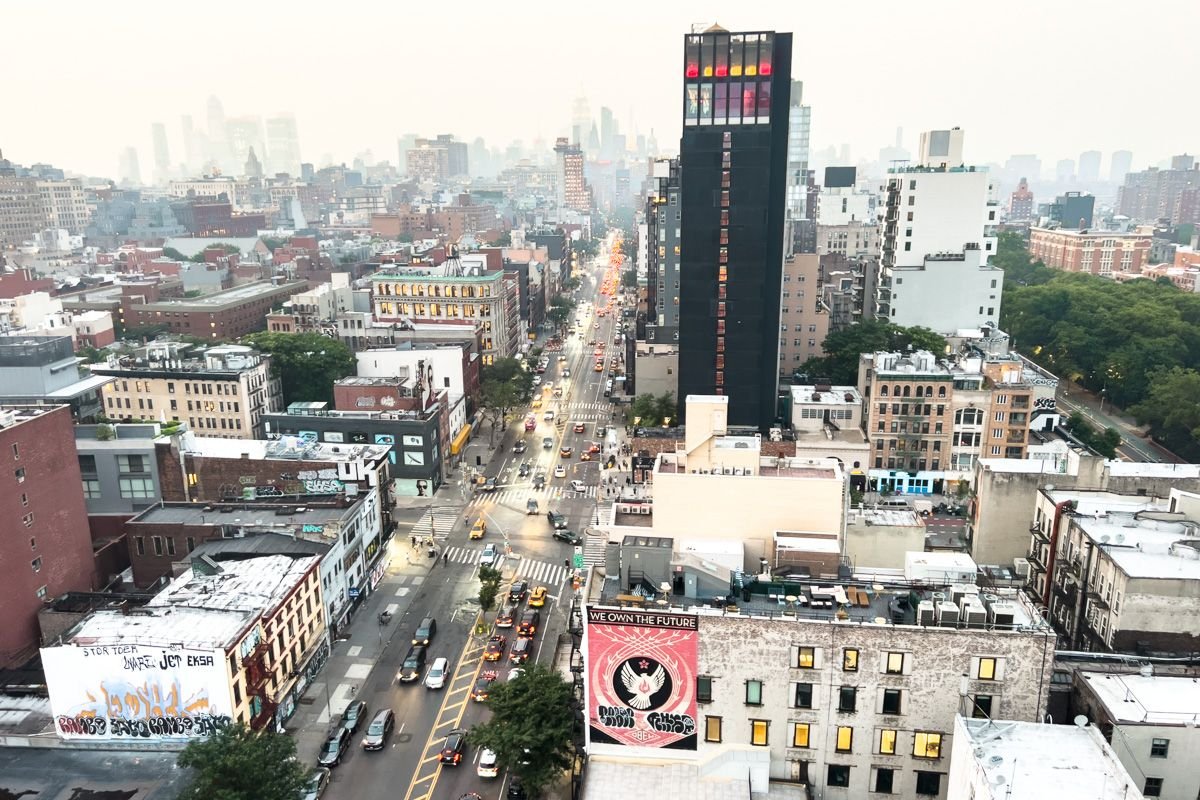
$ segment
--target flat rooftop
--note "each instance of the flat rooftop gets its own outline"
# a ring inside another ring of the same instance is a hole
[[[191,569],[177,577],[148,603],[147,607],[182,607],[212,610],[240,610],[260,613],[276,608],[288,597],[310,569],[320,561],[318,556],[293,557],[282,555],[269,555],[254,558],[221,562],[214,567],[194,561]]]
[[[863,398],[855,386],[836,386],[792,385],[791,390],[793,404],[817,404],[834,406],[851,405],[861,405]]]
[[[211,609],[180,607],[156,607],[144,606],[125,613],[119,610],[98,610],[89,615],[63,638],[67,644],[79,646],[97,646],[121,644],[134,644],[167,646],[178,644],[198,649],[224,647],[233,642],[259,615],[248,609]]]
[[[304,280],[277,284],[270,281],[260,281],[237,287],[205,297],[177,300],[168,299],[145,304],[136,308],[147,310],[180,311],[215,311],[243,304],[263,296],[282,294],[293,294],[303,289],[307,284]]]
[[[188,431],[180,436],[180,448],[182,452],[203,457],[215,458],[263,460],[320,461],[341,462],[386,459],[391,448],[387,445],[361,444],[331,444],[300,440],[295,437],[287,437],[277,440],[239,440],[197,436]]]
[[[149,507],[130,521],[139,523],[185,525],[226,525],[235,524],[263,526],[305,524],[322,525],[338,522],[348,512],[349,508],[290,504],[226,503],[215,503],[208,505],[199,503],[173,504],[168,503]],[[288,509],[287,514],[277,513]]]
[[[1101,517],[1076,516],[1072,519],[1090,539],[1130,578],[1190,580],[1200,581],[1200,558],[1196,548],[1200,543],[1193,525],[1184,522],[1137,518],[1133,512],[1111,512]]]
[[[1113,751],[1094,727],[960,718],[957,722],[964,727],[969,741],[969,747],[954,749],[974,761],[974,771],[982,771],[988,783],[995,787],[990,797],[1035,798],[1052,796],[1057,800],[1128,800],[1142,797],[1141,793]]]
[[[1080,675],[1104,704],[1110,715],[1117,721],[1131,723],[1161,725],[1195,726],[1200,718],[1200,680],[1190,677],[1159,676],[1135,674],[1114,674],[1098,672],[1081,671]]]

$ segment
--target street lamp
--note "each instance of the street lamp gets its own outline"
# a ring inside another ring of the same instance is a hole
[[[493,517],[485,511],[480,510],[479,514],[495,525],[502,535],[504,541],[505,555],[511,555],[508,533],[506,528],[495,521]]]

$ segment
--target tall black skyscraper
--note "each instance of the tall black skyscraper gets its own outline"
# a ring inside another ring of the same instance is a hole
[[[776,417],[778,358],[792,37],[789,32],[732,33],[716,27],[685,37],[684,116],[680,153],[681,216],[679,306],[679,409],[689,394],[729,396],[729,424],[754,426],[765,431]],[[817,287],[795,287],[814,293]]]

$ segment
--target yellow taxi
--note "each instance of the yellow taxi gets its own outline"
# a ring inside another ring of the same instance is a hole
[[[477,519],[469,534],[469,539],[482,539],[486,533],[486,523],[482,517]]]
[[[543,586],[537,586],[532,592],[528,601],[528,605],[532,607],[541,607],[545,605],[548,592],[547,587]]]
[[[594,372],[602,372],[604,368],[603,361],[597,361],[594,365]]]
[[[543,401],[540,396],[534,398],[531,404],[531,408],[534,410],[542,409]]]

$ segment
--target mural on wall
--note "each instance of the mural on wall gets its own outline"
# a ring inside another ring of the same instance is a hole
[[[587,684],[589,739],[593,743],[640,747],[695,750],[697,746],[697,705],[696,688],[698,645],[697,617],[693,615],[665,613],[626,609],[589,609],[586,634],[588,659]]]
[[[63,646],[42,649],[42,657],[57,734],[64,739],[142,740],[207,736],[231,723],[232,710],[222,650],[197,650],[129,645],[85,647]]]
[[[257,476],[240,476],[241,492],[243,499],[252,500],[257,498],[299,495],[336,495],[346,491],[346,486],[338,477],[337,470],[332,468],[315,470],[302,470],[295,473],[283,472],[279,474],[279,482],[256,485]]]

